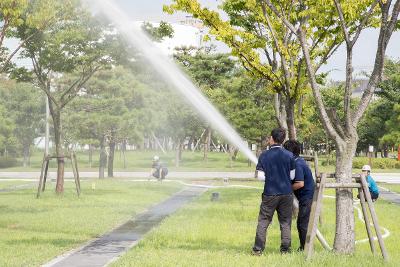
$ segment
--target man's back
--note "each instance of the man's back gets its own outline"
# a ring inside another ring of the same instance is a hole
[[[264,171],[265,175],[265,179],[264,192],[265,195],[284,195],[293,193],[291,182],[290,171],[295,169],[295,164],[294,159],[292,153],[284,149],[279,145],[273,145],[269,150],[265,151],[260,155],[258,164],[256,169]]]
[[[295,180],[293,181],[304,181],[304,186],[294,191],[294,193],[297,198],[300,202],[313,198],[314,190],[315,185],[311,170],[304,159],[300,157],[295,158],[296,165],[296,169]]]

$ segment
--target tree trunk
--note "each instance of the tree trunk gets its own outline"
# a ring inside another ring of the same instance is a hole
[[[354,252],[355,244],[355,235],[354,233],[355,227],[352,189],[336,189],[336,233],[334,243],[334,250],[338,252],[348,254]],[[351,183],[352,179],[352,164],[356,149],[358,138],[356,133],[353,136],[342,143],[336,145],[336,173],[335,173],[337,182]]]
[[[58,194],[62,194],[64,190],[64,163],[65,165],[62,143],[62,136],[61,117],[61,113],[59,109],[54,108],[53,103],[49,100],[49,104],[51,115],[53,120],[54,134],[54,138],[55,146],[57,161],[57,172],[56,193]]]
[[[236,160],[237,158],[237,154],[238,156],[239,149],[235,148],[233,148],[233,153],[232,160]]]
[[[89,144],[89,168],[92,168],[92,164],[93,150],[92,144]]]
[[[108,177],[113,177],[113,167],[115,151],[115,142],[114,138],[111,138],[109,146],[110,149],[108,157]]]
[[[180,159],[181,143],[179,139],[176,147],[175,160],[175,167],[177,167],[177,169],[180,165]]]
[[[207,127],[205,135],[204,150],[203,160],[208,161],[208,152],[210,151],[211,139],[211,128],[209,127]]]
[[[179,156],[178,154],[179,158],[180,163],[182,160],[182,155],[184,147],[184,145],[182,141],[179,146]]]
[[[189,139],[188,144],[187,150],[188,149],[190,152],[192,150],[192,146],[195,139],[194,136],[194,134],[192,134]]]
[[[275,117],[280,128],[288,129],[286,114],[286,110],[285,105],[283,100],[282,102],[282,95],[277,93],[275,93],[274,98],[274,105]]]
[[[30,144],[24,144],[23,147],[23,167],[27,167],[29,165],[30,151]]]
[[[99,165],[99,179],[103,179],[104,177],[104,173],[105,167],[107,164],[107,155],[105,149],[105,137],[103,137],[100,142],[100,148]]]
[[[289,98],[285,106],[286,108],[286,122],[288,134],[288,139],[292,140],[296,140],[297,138],[296,128],[295,123],[295,100],[290,98]]]
[[[123,159],[123,168],[126,169],[126,152],[127,142],[125,139],[122,144],[122,149],[121,147]]]

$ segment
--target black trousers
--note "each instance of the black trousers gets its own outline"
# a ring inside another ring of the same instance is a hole
[[[304,246],[305,244],[308,226],[310,215],[311,208],[312,204],[312,199],[307,199],[300,202],[299,203],[299,209],[297,221],[297,227],[300,243],[300,250],[304,250]]]
[[[293,194],[288,195],[282,195],[270,196],[262,195],[262,200],[259,213],[258,220],[258,224],[256,232],[255,243],[253,249],[255,251],[262,251],[265,249],[266,235],[266,231],[272,220],[275,210],[277,211],[279,224],[280,224],[281,236],[281,244],[280,249],[282,253],[289,250],[291,246],[291,226],[292,216]]]

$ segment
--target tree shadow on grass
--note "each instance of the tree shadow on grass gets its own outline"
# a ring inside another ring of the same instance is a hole
[[[203,238],[201,239],[195,240],[192,242],[181,242],[174,245],[167,245],[168,248],[177,249],[196,251],[197,250],[202,251],[206,250],[215,252],[220,251],[230,252],[235,254],[239,253],[240,254],[251,254],[253,244],[248,242],[246,243],[242,242],[238,243],[230,243],[219,240],[215,238]],[[271,246],[269,246],[265,249],[264,254],[280,253],[279,247],[278,243],[274,248],[272,243]]]
[[[10,240],[5,242],[6,244],[12,246],[14,245],[21,246],[44,245],[46,245],[58,247],[68,247],[75,244],[82,242],[81,240],[72,239],[58,238],[53,239],[47,238],[43,238],[31,237],[33,238],[20,239],[16,239]]]
[[[42,209],[30,207],[12,207],[4,205],[0,205],[0,214],[3,216],[7,215],[5,214],[20,213],[28,213],[37,214],[43,212],[48,212],[48,209],[42,208]]]

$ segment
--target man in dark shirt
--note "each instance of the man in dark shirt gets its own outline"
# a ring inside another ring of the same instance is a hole
[[[266,234],[267,229],[272,220],[275,210],[277,211],[281,232],[281,245],[280,250],[282,254],[290,251],[291,241],[291,231],[292,209],[293,199],[292,182],[295,172],[295,162],[292,153],[286,150],[282,147],[282,143],[285,139],[286,135],[286,131],[280,127],[272,131],[269,139],[270,149],[261,153],[256,169],[264,172],[265,176],[265,182],[259,214],[258,223],[253,251],[253,255],[260,255],[265,248]]]
[[[293,182],[293,187],[294,193],[299,202],[299,209],[297,221],[297,226],[300,243],[299,251],[304,250],[304,248],[309,220],[314,191],[315,186],[314,181],[311,170],[304,159],[299,156],[301,149],[301,145],[298,141],[290,140],[284,143],[285,150],[286,149],[294,154],[296,165],[295,178]]]

